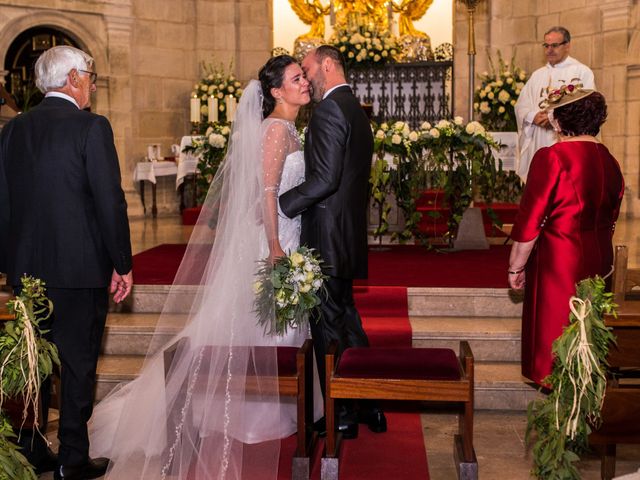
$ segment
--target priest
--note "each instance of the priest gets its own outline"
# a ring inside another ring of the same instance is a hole
[[[580,83],[584,89],[595,89],[594,75],[590,68],[570,56],[571,40],[570,32],[565,28],[560,26],[556,26],[549,29],[545,34],[542,46],[548,63],[534,72],[523,88],[515,106],[515,110],[519,135],[520,154],[517,169],[518,174],[525,183],[530,163],[536,151],[542,147],[550,146],[556,143],[556,135],[549,122],[547,115],[540,106],[540,102],[546,98],[549,90],[558,88],[569,83],[576,84]]]

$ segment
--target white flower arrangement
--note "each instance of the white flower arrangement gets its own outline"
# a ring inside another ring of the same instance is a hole
[[[344,29],[335,31],[328,42],[338,48],[343,55],[348,66],[361,66],[380,65],[390,62],[395,61],[395,56],[399,53],[399,48],[395,38],[388,33],[380,33],[375,26],[359,18],[355,20],[350,21]]]
[[[321,270],[322,259],[315,253],[313,249],[302,246],[288,255],[280,258],[273,264],[267,259],[261,261],[253,287],[256,295],[254,307],[258,317],[258,324],[263,326],[266,334],[282,336],[286,334],[289,328],[299,328],[307,323],[310,315],[320,303],[320,295],[327,277]]]
[[[504,62],[499,51],[498,54],[498,68],[496,69],[490,59],[491,71],[480,74],[481,85],[476,90],[474,96],[474,110],[479,114],[481,122],[489,129],[493,131],[516,131],[517,129],[514,107],[527,79],[526,72],[513,64],[513,57],[511,63]]]
[[[202,63],[203,78],[198,83],[194,85],[191,95],[192,98],[199,98],[200,102],[200,114],[206,118],[208,115],[208,103],[209,97],[213,97],[217,99],[218,111],[218,119],[223,122],[226,118],[226,106],[225,97],[231,95],[238,101],[243,91],[240,83],[232,73],[228,73],[221,64],[217,66]],[[231,71],[233,65],[229,64],[228,71]]]

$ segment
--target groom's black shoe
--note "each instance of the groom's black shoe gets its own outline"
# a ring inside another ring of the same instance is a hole
[[[375,433],[382,433],[387,431],[387,423],[386,418],[384,414],[380,408],[375,407],[370,409],[361,409],[358,413],[358,419],[359,423],[366,423],[371,431]]]
[[[36,475],[40,475],[40,474],[53,471],[56,469],[58,462],[58,456],[52,450],[47,447],[44,456],[36,463],[34,463],[34,468]]]
[[[94,459],[89,459],[87,463],[80,465],[72,466],[60,465],[54,472],[54,480],[86,480],[98,478],[104,475],[106,472],[109,461],[107,458],[98,458]]]
[[[338,431],[342,434],[344,439],[354,439],[358,437],[359,429],[357,423],[344,421],[340,420],[338,424]],[[325,417],[323,417],[315,422],[313,428],[317,432],[320,437],[325,437],[327,432],[326,429],[326,421]]]

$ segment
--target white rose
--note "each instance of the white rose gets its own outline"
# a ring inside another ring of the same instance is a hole
[[[441,129],[445,128],[450,127],[451,123],[449,121],[442,119],[444,120],[440,120],[436,126],[436,128]]]
[[[375,62],[379,62],[381,59],[380,55],[376,54],[373,59]]]
[[[461,116],[458,116],[454,117],[454,123],[457,125],[462,125],[463,123],[463,118]]]
[[[200,91],[201,90],[205,92],[209,90],[208,89],[207,85],[201,85],[200,87]]]
[[[488,98],[490,99],[494,99],[495,96],[493,92],[489,92],[487,95]]]
[[[508,84],[512,84],[513,83],[513,79],[509,77],[509,78],[506,79],[506,83]]]
[[[480,103],[480,112],[484,114],[490,113],[491,109],[487,101]]]
[[[379,129],[376,133],[376,138],[381,139],[382,139],[386,136],[385,135],[384,131],[380,130]]]
[[[428,122],[423,122],[420,128],[422,129],[420,130],[430,130],[431,128],[431,124]]]
[[[224,135],[228,135],[230,132],[230,130],[228,126],[224,126],[221,130],[221,133]]]
[[[429,135],[434,138],[438,138],[440,135],[440,133],[438,129],[437,128],[433,128],[429,131]]]
[[[505,111],[505,110],[504,106],[500,106],[498,109],[499,114],[500,113],[504,113]]]
[[[409,140],[413,142],[417,141],[418,140],[418,136],[417,132],[413,131],[411,131],[409,135]]]
[[[510,94],[505,90],[501,90],[498,95],[498,100],[503,103],[507,103],[511,98]]]
[[[482,99],[486,97],[486,93],[483,89],[482,91],[480,91],[479,97]]]
[[[225,145],[226,141],[225,137],[221,135],[216,133],[212,133],[209,137],[208,139],[210,145],[216,148],[223,148]]]
[[[206,131],[205,136],[207,136],[207,137],[213,133],[213,127],[209,126]]]
[[[513,107],[514,106],[516,105],[516,100],[511,100],[510,103]]]
[[[229,94],[230,93],[234,92],[235,88],[233,86],[229,86],[227,90],[228,90]]]
[[[395,144],[399,144],[403,141],[402,140],[401,136],[397,134],[393,134],[392,139],[392,143]]]
[[[499,81],[495,82],[495,85],[499,87],[502,87],[504,84],[502,80],[497,80]]]
[[[381,124],[380,128],[385,131],[387,131],[389,128],[388,124],[385,122]]]

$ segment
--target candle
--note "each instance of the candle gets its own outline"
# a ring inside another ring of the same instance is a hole
[[[212,123],[217,122],[218,122],[218,100],[212,94],[208,99],[208,121]]]
[[[229,122],[233,122],[235,117],[235,99],[232,95],[228,95],[225,100],[226,105],[227,117],[227,121]]]
[[[190,101],[190,121],[195,123],[199,123],[200,121],[200,101],[198,97],[197,96],[193,96]]]

